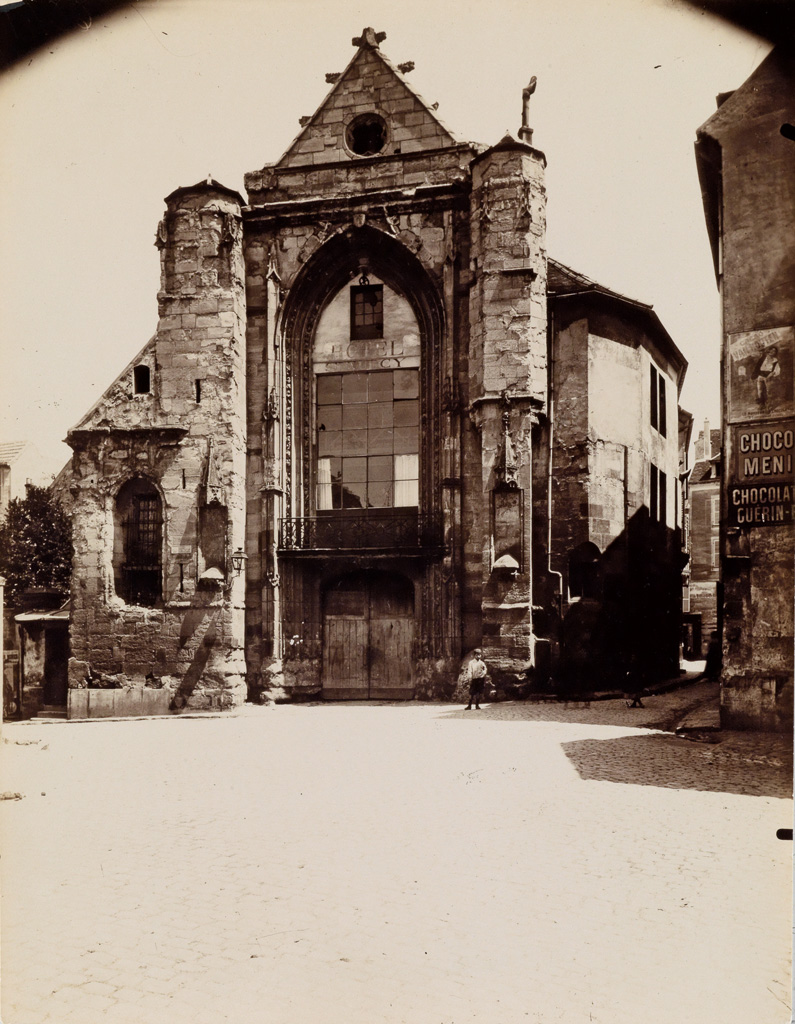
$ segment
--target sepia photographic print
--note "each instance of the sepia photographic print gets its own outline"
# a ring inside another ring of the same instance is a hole
[[[0,590],[3,708],[0,750],[0,1018],[13,1024],[784,1024],[792,1020],[793,458],[795,454],[795,18],[783,5],[660,0],[365,3],[350,0],[27,0],[0,4],[1,223]]]

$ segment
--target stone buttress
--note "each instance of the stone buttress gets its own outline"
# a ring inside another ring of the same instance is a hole
[[[468,568],[479,583],[483,649],[494,678],[512,674],[534,662],[533,608],[533,430],[546,407],[547,379],[547,337],[544,156],[527,143],[507,136],[473,163],[471,213],[471,266],[474,278],[470,292],[469,411],[478,436],[472,439],[465,482],[465,513],[471,517],[465,556]]]

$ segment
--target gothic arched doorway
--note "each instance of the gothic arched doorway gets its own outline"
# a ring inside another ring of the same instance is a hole
[[[327,699],[413,699],[414,588],[409,580],[400,575],[377,571],[363,571],[346,575],[330,584],[323,594],[323,642],[322,679],[323,697]]]

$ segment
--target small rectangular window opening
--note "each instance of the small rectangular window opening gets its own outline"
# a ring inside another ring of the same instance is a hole
[[[659,477],[658,469],[654,464],[650,464],[650,486],[649,509],[650,517],[653,521],[658,518],[658,511],[659,493],[658,489]]]
[[[196,378],[195,383],[195,399],[197,404],[201,402],[201,380]]]
[[[133,371],[134,377],[134,390],[135,394],[145,394],[150,392],[151,382],[151,377],[150,368],[146,365],[142,364],[134,367]]]
[[[657,372],[655,367],[650,364],[650,421],[653,428],[657,429],[658,425],[658,391]]]
[[[383,337],[383,285],[359,285],[351,287],[351,302],[350,321],[351,339],[355,340],[378,339]]]
[[[649,398],[650,402],[650,422],[652,427],[658,430],[663,437],[667,437],[667,407],[666,382],[662,373],[657,370],[655,366],[650,364]]]
[[[665,380],[661,373],[658,375],[659,395],[659,431],[662,436],[667,436],[667,423],[666,400],[666,393]]]

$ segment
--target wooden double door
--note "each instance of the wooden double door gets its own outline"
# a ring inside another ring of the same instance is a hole
[[[323,696],[327,699],[413,699],[414,597],[413,583],[397,574],[373,571],[350,574],[332,583],[325,591],[323,603],[323,649],[322,678]]]

